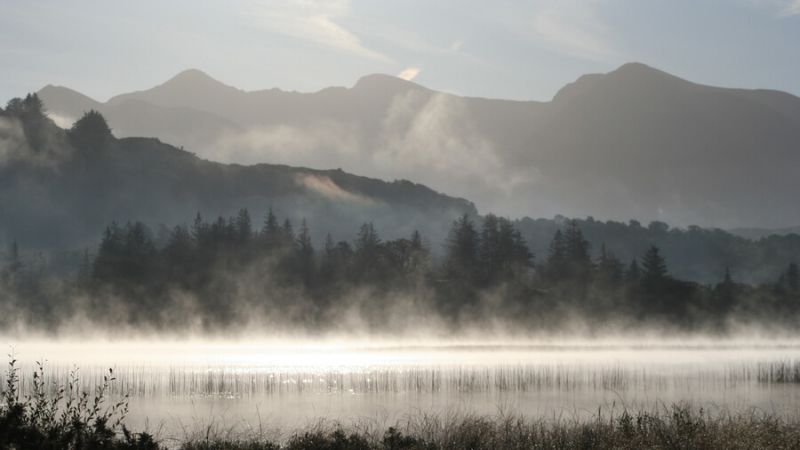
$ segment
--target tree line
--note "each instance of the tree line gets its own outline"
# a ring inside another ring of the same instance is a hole
[[[674,278],[659,248],[653,245],[639,258],[623,261],[604,245],[594,251],[575,220],[555,231],[546,254],[537,261],[511,220],[490,214],[478,220],[465,214],[453,223],[440,256],[436,256],[418,231],[405,238],[383,240],[371,222],[363,224],[351,240],[334,240],[330,234],[319,247],[312,242],[309,224],[302,220],[297,224],[268,210],[260,223],[254,223],[247,208],[232,217],[207,220],[198,213],[190,225],[178,225],[160,240],[143,222],[108,225],[95,252],[87,248],[74,278],[57,282],[35,273],[33,261],[25,261],[14,242],[2,270],[3,305],[48,323],[59,319],[47,316],[79,307],[97,320],[123,320],[132,324],[174,326],[193,321],[206,328],[227,328],[260,313],[288,324],[324,327],[343,321],[343,311],[354,312],[372,327],[384,328],[399,318],[389,313],[403,302],[405,316],[434,314],[449,328],[498,320],[512,328],[535,331],[578,319],[597,326],[622,321],[643,325],[657,322],[683,330],[706,329],[725,331],[733,322],[792,326],[800,315],[800,276],[797,264],[792,262],[778,280],[760,285],[738,283],[729,269],[718,283],[703,285]],[[70,298],[90,299],[76,307]]]

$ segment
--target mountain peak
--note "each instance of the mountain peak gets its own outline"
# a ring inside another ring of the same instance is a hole
[[[686,81],[681,78],[639,62],[632,62],[624,64],[615,70],[605,75],[609,77],[618,77],[643,80],[646,79],[653,79],[663,81],[669,80],[674,81]]]
[[[213,78],[206,73],[199,69],[194,68],[190,68],[180,72],[173,77],[169,81],[210,81],[219,82]]]
[[[164,86],[182,86],[198,88],[221,87],[230,87],[217,80],[199,69],[191,68],[182,71],[161,85]]]
[[[393,91],[413,89],[424,89],[422,86],[407,80],[392,75],[376,73],[367,75],[360,78],[353,87],[354,90],[389,90]]]
[[[668,73],[639,62],[631,62],[622,65],[613,71],[602,74],[598,73],[582,75],[575,81],[564,86],[555,96],[553,101],[561,101],[576,98],[590,93],[607,92],[611,91],[621,93],[625,92],[646,91],[667,86],[675,87],[692,83]]]
[[[222,101],[230,95],[235,95],[242,92],[213,78],[201,70],[195,69],[188,69],[179,73],[163,83],[147,90],[118,95],[110,99],[108,103],[115,104],[130,100],[136,100],[145,101],[159,106],[170,107],[189,107],[204,110],[209,110],[205,107]]]

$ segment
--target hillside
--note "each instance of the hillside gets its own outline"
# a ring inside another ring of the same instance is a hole
[[[454,218],[464,213],[476,215],[475,207],[467,201],[440,194],[424,186],[402,180],[390,182],[353,175],[340,170],[320,170],[271,164],[246,166],[208,161],[153,138],[117,138],[101,123],[93,122],[68,133],[37,112],[37,108],[22,100],[0,116],[0,156],[0,196],[3,219],[0,223],[0,239],[6,243],[16,240],[25,248],[78,248],[95,245],[106,224],[140,219],[155,229],[161,224],[172,226],[200,212],[209,217],[233,215],[240,208],[248,208],[258,225],[270,206],[280,217],[288,217],[297,224],[304,218],[310,223],[317,239],[322,240],[324,232],[330,232],[338,239],[348,239],[362,222],[371,221],[389,237],[410,235],[416,227],[429,238],[438,238]]]
[[[800,98],[779,91],[731,89],[700,85],[634,62],[606,74],[588,74],[561,89],[550,102],[515,101],[465,97],[439,92],[388,75],[368,75],[349,87],[332,87],[308,94],[274,89],[247,92],[228,86],[197,70],[186,71],[153,89],[117,95],[104,103],[93,103],[81,96],[65,94],[66,88],[45,87],[40,93],[52,114],[75,117],[88,106],[101,110],[119,136],[153,136],[212,160],[241,163],[274,162],[320,168],[336,168],[386,179],[404,178],[474,201],[480,209],[511,216],[552,217],[558,214],[620,220],[635,217],[643,221],[666,220],[680,226],[697,225],[726,228],[778,228],[796,226],[800,219],[793,187],[800,164]]]

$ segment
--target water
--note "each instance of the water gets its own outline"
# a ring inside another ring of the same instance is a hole
[[[422,413],[440,414],[469,413],[488,415],[511,413],[549,420],[582,420],[603,411],[620,413],[623,408],[656,410],[679,401],[716,413],[761,411],[782,416],[796,416],[800,402],[800,344],[789,342],[718,342],[670,343],[657,342],[549,343],[513,343],[453,345],[438,343],[407,345],[395,343],[346,342],[324,345],[284,342],[235,343],[205,342],[109,342],[14,342],[14,352],[20,361],[23,389],[29,388],[35,361],[44,361],[47,379],[64,383],[76,368],[85,390],[101,382],[109,367],[115,369],[111,397],[129,394],[131,413],[127,421],[132,429],[149,429],[165,439],[202,434],[211,426],[216,433],[274,432],[305,426],[319,419],[384,426],[401,423]]]

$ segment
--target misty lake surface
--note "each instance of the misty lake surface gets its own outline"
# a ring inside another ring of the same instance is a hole
[[[548,420],[582,420],[603,411],[621,413],[623,408],[656,410],[674,402],[685,402],[713,413],[762,411],[785,416],[798,414],[800,402],[800,342],[722,342],[666,343],[652,340],[611,342],[462,344],[422,343],[340,343],[324,345],[277,342],[252,343],[188,342],[15,342],[5,339],[20,362],[23,388],[29,387],[35,361],[44,361],[47,379],[65,383],[71,371],[78,370],[81,384],[88,389],[98,384],[109,368],[114,368],[113,396],[129,394],[131,411],[126,422],[134,429],[147,429],[164,438],[196,435],[211,426],[214,430],[234,433],[258,430],[285,430],[306,426],[320,420],[388,426],[423,413],[443,415],[472,413],[484,415],[517,414]]]

